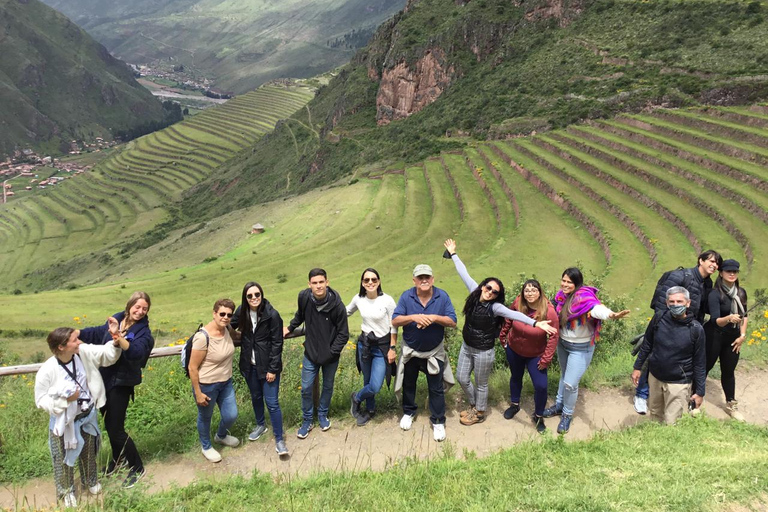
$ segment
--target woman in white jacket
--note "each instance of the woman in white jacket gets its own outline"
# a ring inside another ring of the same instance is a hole
[[[47,337],[48,346],[54,355],[45,362],[37,373],[35,383],[35,404],[50,414],[49,431],[49,445],[52,458],[57,498],[64,501],[64,507],[77,507],[74,489],[74,465],[78,459],[82,478],[91,494],[99,494],[101,490],[97,475],[96,458],[100,434],[97,411],[106,401],[104,385],[98,369],[115,363],[130,342],[123,338],[104,345],[86,345],[79,338],[79,331],[71,328],[63,327],[54,330]],[[109,331],[117,336],[119,325],[115,318],[109,318]]]

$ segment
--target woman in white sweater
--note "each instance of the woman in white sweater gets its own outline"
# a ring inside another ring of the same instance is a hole
[[[63,501],[65,507],[77,507],[74,491],[74,464],[79,460],[82,479],[86,484],[90,493],[96,495],[102,491],[98,479],[96,460],[100,435],[97,411],[106,403],[106,394],[99,368],[114,364],[131,343],[123,338],[104,345],[84,345],[79,338],[79,330],[62,327],[51,332],[47,338],[48,347],[54,355],[45,362],[37,373],[35,383],[35,404],[50,414],[49,429],[49,445],[52,458],[57,498]],[[119,326],[116,320],[110,317],[108,321],[110,334],[117,335]]]
[[[359,293],[355,295],[346,307],[348,316],[352,315],[355,311],[359,311],[362,318],[361,328],[362,332],[357,342],[357,368],[362,371],[364,379],[364,387],[360,390],[352,393],[350,411],[359,426],[365,425],[375,412],[375,396],[380,390],[387,375],[388,368],[396,359],[397,328],[393,327],[391,319],[396,305],[394,299],[389,295],[382,292],[380,274],[373,268],[368,268],[362,273]],[[361,405],[365,400],[365,410]]]

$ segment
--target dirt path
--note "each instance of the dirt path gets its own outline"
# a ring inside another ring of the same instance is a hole
[[[223,448],[224,460],[218,464],[207,463],[198,450],[147,465],[148,474],[139,487],[154,492],[189,484],[200,478],[213,478],[234,474],[250,475],[254,470],[279,476],[298,476],[321,470],[384,470],[408,458],[425,458],[449,450],[461,459],[466,452],[475,452],[480,458],[522,441],[540,439],[529,419],[533,406],[531,396],[525,396],[522,405],[523,410],[511,421],[505,420],[502,414],[505,403],[493,408],[484,423],[468,427],[458,424],[458,410],[449,411],[447,422],[447,440],[442,443],[434,442],[427,414],[417,417],[410,431],[404,432],[398,428],[399,415],[377,417],[364,427],[355,427],[350,416],[332,418],[333,427],[325,433],[316,428],[305,441],[297,439],[292,430],[286,432],[286,441],[291,452],[290,459],[281,460],[277,457],[271,434],[256,442],[248,442],[235,449]],[[589,439],[597,430],[615,430],[647,421],[646,417],[637,415],[632,406],[632,396],[628,390],[606,389],[599,391],[583,391],[580,395],[576,414],[567,440]],[[768,398],[761,390],[768,376],[768,370],[754,371],[738,374],[737,389],[741,409],[749,422],[768,426]],[[8,507],[12,510],[21,506],[44,507],[56,502],[52,477],[30,480],[19,486],[0,485],[0,508]],[[724,400],[720,383],[709,379],[705,410],[712,417],[725,420]],[[548,435],[554,435],[558,419],[547,420]],[[106,480],[107,487],[118,483]]]

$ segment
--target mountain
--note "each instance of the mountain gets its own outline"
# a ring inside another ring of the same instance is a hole
[[[743,104],[768,99],[768,24],[765,20],[765,7],[759,2],[703,0],[646,2],[642,0],[480,0],[447,2],[443,0],[410,0],[403,11],[380,26],[368,46],[360,51],[293,121],[280,124],[274,133],[258,142],[250,156],[224,167],[189,196],[186,211],[195,216],[222,215],[227,205],[217,204],[208,192],[238,181],[231,199],[239,204],[256,203],[292,193],[300,193],[370,168],[396,169],[443,151],[464,147],[470,140],[504,138],[557,128],[581,121],[660,107]]]
[[[2,50],[0,67],[0,154],[6,154],[18,146],[33,146],[44,151],[56,152],[67,149],[67,142],[73,139],[92,139],[98,135],[111,140],[111,130],[125,129],[163,118],[162,104],[136,82],[129,67],[111,56],[106,49],[64,16],[36,0],[0,0],[0,46]]]
[[[115,55],[128,62],[147,64],[158,61],[177,66],[183,65],[188,73],[197,73],[214,80],[219,89],[241,93],[248,91],[271,79],[284,77],[305,78],[333,69],[347,62],[358,47],[363,46],[380,23],[402,9],[406,0],[318,0],[311,2],[295,0],[170,0],[125,2],[120,0],[45,0],[48,4],[64,13],[89,32]]]

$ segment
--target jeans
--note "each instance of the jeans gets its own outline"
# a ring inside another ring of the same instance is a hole
[[[248,372],[241,372],[249,389],[253,408],[257,425],[264,426],[265,422],[264,406],[265,401],[274,433],[275,441],[283,440],[283,421],[282,414],[278,400],[280,377],[280,373],[276,374],[274,382],[267,382],[266,378],[258,378],[257,374],[256,367],[251,365]]]
[[[558,359],[561,367],[561,374],[559,382],[558,393],[556,399],[556,404],[562,404],[563,410],[563,414],[569,415],[573,414],[578,396],[578,388],[580,380],[591,362],[596,347],[590,343],[580,343],[576,344],[566,341],[561,338],[558,343],[557,348]]]
[[[315,365],[304,355],[301,376],[302,417],[304,421],[312,421],[314,413],[313,394],[313,382],[322,369],[322,384],[321,393],[318,406],[318,417],[325,417],[327,418],[332,398],[335,375],[339,364],[339,360],[332,361],[323,365]]]
[[[538,366],[541,356],[531,357],[525,357],[518,354],[508,346],[505,349],[511,373],[510,380],[510,401],[514,404],[519,404],[522,390],[522,382],[526,367],[534,387],[534,392],[535,416],[541,416],[546,405],[547,395],[547,386],[548,382],[547,369],[539,370]]]
[[[198,409],[197,426],[200,441],[203,449],[208,449],[212,447],[210,433],[211,422],[215,405],[218,404],[221,416],[221,419],[216,434],[220,438],[225,437],[229,428],[233,425],[237,417],[238,413],[233,383],[231,377],[229,380],[211,384],[200,384],[201,391],[210,398],[209,404],[206,406],[197,405]]]
[[[426,375],[428,387],[429,406],[431,414],[430,419],[432,424],[445,424],[445,401],[443,381],[443,372],[445,367],[445,363],[438,360],[439,372],[434,375],[429,374],[427,367],[428,360],[414,357],[405,363],[402,387],[402,400],[404,413],[412,416],[416,414],[417,408],[415,399],[416,395],[416,389],[419,372],[423,371]]]
[[[375,396],[381,389],[385,378],[388,361],[386,357],[378,347],[371,347],[370,352],[371,358],[367,361],[361,360],[361,367],[363,375],[364,386],[356,395],[358,402],[366,401],[366,409],[369,411],[375,411]],[[362,349],[362,343],[358,341],[357,348],[359,353]]]
[[[125,429],[126,412],[134,391],[133,386],[115,386],[107,392],[106,403],[100,410],[104,417],[104,425],[109,437],[112,452],[110,466],[113,467],[118,464],[119,459],[125,460],[129,469],[140,471],[144,469],[142,460],[133,441]]]
[[[641,373],[636,390],[635,391],[635,396],[648,400],[649,396],[649,385],[648,378],[649,372],[647,366]]]

